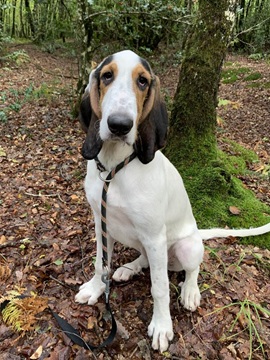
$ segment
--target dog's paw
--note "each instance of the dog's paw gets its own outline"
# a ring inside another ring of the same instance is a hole
[[[102,295],[105,289],[105,285],[102,281],[100,276],[95,275],[90,281],[85,283],[81,286],[79,291],[77,295],[75,297],[75,301],[79,303],[87,303],[90,305],[94,305],[97,301],[101,294]]]
[[[141,272],[143,268],[147,268],[149,264],[146,256],[141,254],[138,258],[133,261],[122,266],[115,271],[113,275],[113,279],[118,282],[123,281],[127,281],[133,277],[133,276],[138,274],[141,273]]]
[[[172,340],[174,335],[173,332],[172,322],[170,318],[168,321],[162,321],[158,319],[155,319],[154,316],[153,317],[150,324],[148,328],[148,335],[153,338],[152,343],[152,347],[154,350],[158,350],[161,352],[163,352],[167,350],[169,345],[169,341],[171,341]]]
[[[128,263],[127,265],[120,267],[115,271],[112,277],[113,279],[114,280],[118,282],[125,281],[127,281],[133,277],[136,273],[131,267],[128,267]]]
[[[196,309],[200,304],[201,295],[199,289],[197,285],[193,286],[185,282],[181,285],[181,303],[184,307],[186,309],[191,311],[195,311]]]

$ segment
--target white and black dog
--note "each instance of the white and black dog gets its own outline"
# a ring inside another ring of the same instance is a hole
[[[204,248],[202,240],[214,237],[259,235],[270,231],[270,223],[264,226],[248,230],[226,230],[220,229],[198,230],[183,182],[177,170],[159,150],[165,145],[168,121],[166,108],[160,97],[159,80],[152,71],[148,63],[133,52],[126,50],[108,57],[91,72],[88,85],[82,101],[80,118],[87,136],[82,149],[83,156],[88,160],[85,184],[86,195],[94,214],[97,245],[97,255],[94,278],[82,285],[75,301],[82,303],[95,304],[106,287],[101,278],[103,270],[102,262],[101,217],[100,207],[102,190],[104,183],[101,178],[95,161],[96,157],[109,172],[136,150],[136,158],[116,174],[110,185],[107,200],[108,257],[110,262],[114,242],[118,241],[126,246],[134,248],[140,252],[140,256],[132,262],[124,265],[114,272],[113,279],[117,281],[126,281],[143,269],[150,266],[152,288],[151,292],[154,300],[153,315],[147,333],[153,337],[152,347],[164,352],[168,347],[169,341],[174,337],[169,307],[170,298],[169,291],[168,269],[176,271],[185,270],[186,277],[181,289],[181,302],[185,308],[193,311],[200,305],[200,293],[197,283],[200,264],[203,259]]]

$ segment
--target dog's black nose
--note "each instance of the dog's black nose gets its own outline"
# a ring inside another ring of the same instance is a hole
[[[127,117],[126,115],[122,114],[113,114],[109,116],[107,121],[108,123],[109,130],[114,134],[119,136],[128,134],[131,129],[133,125],[133,120]]]

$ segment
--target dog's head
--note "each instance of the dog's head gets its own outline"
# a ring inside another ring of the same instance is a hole
[[[82,150],[83,156],[87,159],[92,159],[96,157],[101,149],[103,142],[110,141],[120,141],[133,145],[141,162],[146,164],[152,160],[156,151],[164,146],[166,141],[168,122],[167,110],[165,104],[161,101],[160,92],[160,86],[158,77],[154,75],[148,62],[131,51],[125,50],[108,57],[91,72],[89,79],[89,83],[86,89],[81,103],[80,114],[80,119],[82,127],[87,134]]]

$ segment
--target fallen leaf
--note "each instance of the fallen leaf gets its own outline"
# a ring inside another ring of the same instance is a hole
[[[237,110],[238,109],[241,107],[241,103],[240,103],[236,101],[237,102],[231,102],[232,108]]]
[[[11,271],[8,265],[4,265],[6,264],[2,265],[0,263],[0,279],[3,280],[7,279],[10,276],[11,272]]]
[[[71,200],[75,202],[76,200],[76,203],[79,199],[80,198],[76,195],[74,194],[70,196]]]
[[[241,212],[241,210],[235,206],[231,206],[230,205],[229,210],[233,215],[239,215]]]
[[[61,250],[60,249],[59,245],[57,243],[53,243],[53,245],[52,245],[54,250],[57,251]]]
[[[16,274],[16,278],[18,282],[22,280],[23,276],[23,272],[18,270],[14,273]]]
[[[0,244],[2,244],[6,243],[6,237],[3,235],[1,235],[0,240]]]
[[[224,125],[224,120],[219,116],[217,116],[217,120],[216,118],[217,124],[218,126],[223,127]]]
[[[31,360],[34,360],[39,359],[42,354],[43,348],[41,344],[37,349],[30,357]]]
[[[97,323],[97,321],[96,317],[90,316],[88,319],[87,328],[90,330],[94,328]]]
[[[218,106],[225,106],[232,103],[232,101],[224,99],[219,99],[218,104]]]
[[[81,284],[81,281],[77,279],[70,278],[66,278],[68,279],[65,279],[65,283],[69,285],[76,285]]]
[[[58,260],[54,261],[54,264],[58,266],[59,266],[63,265],[63,261],[60,259],[56,259]]]
[[[117,331],[120,336],[124,339],[126,340],[130,338],[130,334],[128,330],[126,328],[120,321],[116,320],[117,324]]]
[[[0,145],[0,157],[6,157],[6,153],[2,147]]]

